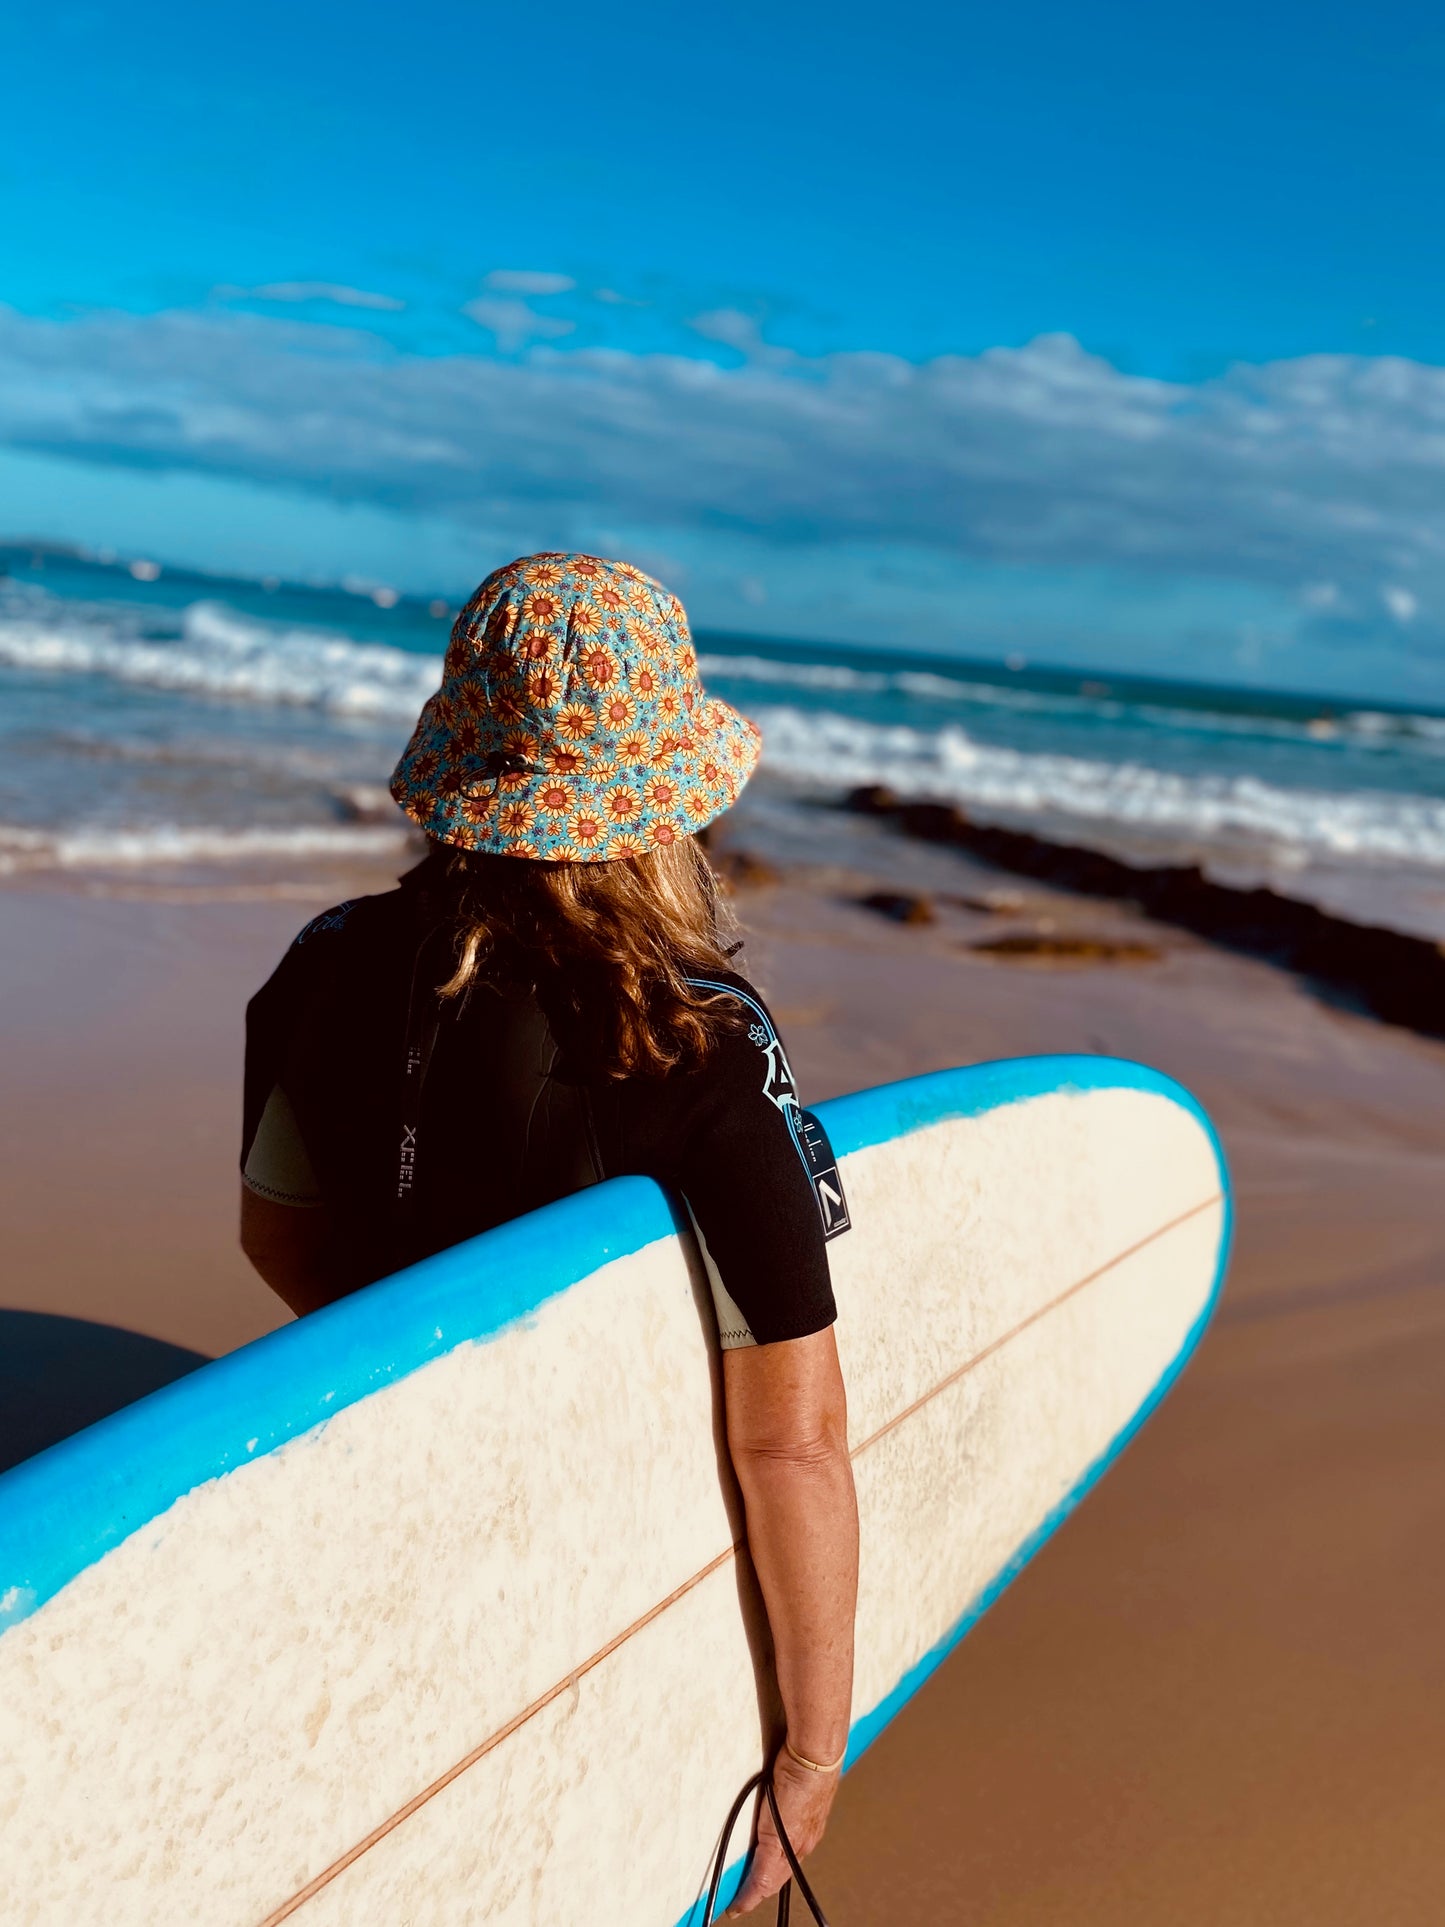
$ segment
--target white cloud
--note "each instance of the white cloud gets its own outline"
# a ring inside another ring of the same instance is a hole
[[[528,297],[552,295],[571,291],[576,284],[573,278],[564,274],[539,270],[494,269],[484,278],[484,285],[495,292]]]
[[[750,362],[781,367],[798,361],[799,357],[792,351],[769,344],[764,340],[758,320],[740,310],[725,308],[706,312],[692,318],[688,324],[692,330],[705,339],[713,340],[737,350]]]
[[[300,303],[324,301],[343,306],[374,310],[403,311],[407,303],[398,298],[341,284],[317,281],[297,281],[267,284],[251,288],[223,285],[213,291],[217,296],[227,299],[251,299],[282,303]]]
[[[492,333],[500,350],[505,353],[515,352],[535,339],[558,338],[573,331],[576,323],[557,317],[539,315],[520,299],[483,296],[466,303],[461,312]]]
[[[1338,605],[1340,601],[1340,590],[1338,584],[1329,581],[1305,584],[1301,592],[1302,599],[1307,607],[1318,610],[1327,610]]]
[[[1247,584],[1305,603],[1304,621],[1320,634],[1384,633],[1445,601],[1445,370],[1402,360],[1329,355],[1234,369],[1192,387],[1122,373],[1064,336],[917,364],[884,354],[842,353],[811,359],[766,349],[738,369],[687,356],[534,346],[517,361],[482,355],[410,356],[364,332],[244,314],[94,315],[58,322],[0,310],[0,437],[18,448],[308,488],[329,499],[440,515],[471,526],[571,515],[692,536],[721,531],[798,550],[837,544],[893,545],[967,561],[1059,568],[1099,565],[1127,575]],[[571,325],[501,295],[471,303],[471,315],[510,352]]]

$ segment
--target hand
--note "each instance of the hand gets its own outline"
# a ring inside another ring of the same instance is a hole
[[[777,1804],[794,1851],[800,1863],[822,1838],[841,1777],[839,1770],[823,1774],[798,1766],[784,1750],[778,1754],[773,1775]],[[766,1795],[762,1798],[756,1843],[742,1887],[723,1919],[732,1920],[750,1912],[781,1889],[790,1877],[790,1870],[778,1837]]]

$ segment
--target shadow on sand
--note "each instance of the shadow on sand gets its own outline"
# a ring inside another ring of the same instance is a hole
[[[133,1332],[90,1321],[27,1311],[0,1310],[0,1472],[208,1362],[206,1356]]]

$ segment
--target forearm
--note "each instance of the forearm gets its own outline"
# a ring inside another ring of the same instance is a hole
[[[789,1738],[795,1749],[809,1759],[828,1763],[843,1753],[850,1719],[858,1558],[857,1509],[845,1437],[836,1437],[794,1452],[735,1450],[734,1459],[745,1503],[749,1547],[767,1609]]]
[[[728,1349],[723,1356],[728,1444],[744,1500],[748,1541],[767,1611],[789,1741],[797,1752],[818,1765],[832,1764],[844,1750],[850,1721],[858,1551],[857,1511],[848,1449],[846,1396],[833,1329],[829,1327],[799,1339]],[[795,1766],[784,1755],[776,1770],[798,1828],[794,1843],[807,1852],[821,1835],[838,1777]],[[772,1847],[748,1878],[747,1906],[781,1882],[783,1862]]]

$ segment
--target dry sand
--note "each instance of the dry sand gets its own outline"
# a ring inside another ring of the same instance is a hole
[[[1003,915],[945,907],[931,926],[899,928],[846,899],[891,879],[882,850],[876,877],[812,871],[743,897],[753,969],[769,991],[808,1099],[944,1065],[1040,1050],[1104,1051],[1153,1062],[1191,1086],[1221,1125],[1241,1207],[1236,1255],[1222,1311],[1182,1384],[1099,1488],[849,1777],[814,1871],[838,1927],[925,1920],[1009,1927],[1352,1927],[1365,1922],[1425,1927],[1442,1919],[1445,1564],[1445,1048],[1318,1002],[1294,979],[1116,911],[1008,880],[949,854],[947,876],[965,897],[1014,888],[1019,903]],[[8,1070],[0,1098],[1,1307],[104,1320],[206,1354],[232,1348],[286,1318],[233,1248],[242,1005],[310,911],[385,878],[315,876],[208,887],[137,883],[0,890],[0,1001]],[[982,938],[1047,925],[1057,934],[1159,946],[1158,961],[1070,966],[999,961],[968,948]]]

